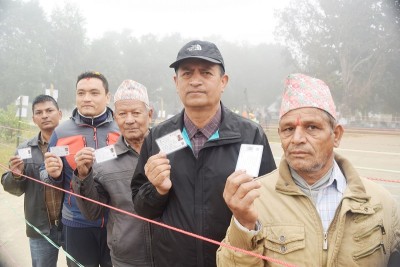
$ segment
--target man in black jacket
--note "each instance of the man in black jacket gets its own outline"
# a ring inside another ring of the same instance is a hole
[[[259,173],[261,176],[276,168],[270,147],[264,131],[259,125],[232,112],[221,103],[221,96],[228,82],[223,59],[215,44],[208,42],[195,40],[188,43],[179,52],[176,61],[169,66],[175,69],[174,79],[178,94],[184,106],[183,111],[179,114],[153,128],[143,144],[137,167],[131,183],[133,201],[137,214],[150,218],[157,219],[166,224],[219,241],[223,239],[232,214],[224,202],[222,195],[227,177],[234,172],[241,144],[255,144],[264,146]],[[216,266],[215,255],[218,246],[156,226],[153,235],[153,253],[156,266]],[[187,147],[167,155],[159,150],[155,140],[176,130],[180,130]]]
[[[25,175],[40,180],[39,168],[43,162],[44,158],[44,154],[47,150],[49,140],[52,133],[58,124],[62,116],[57,103],[51,96],[45,95],[39,95],[34,100],[32,104],[33,122],[39,127],[40,131],[38,135],[19,146],[15,155],[10,158],[9,163],[10,170],[2,175],[1,182],[5,191],[17,196],[20,196],[25,193],[24,203],[25,219],[31,224],[38,229],[41,233],[36,232],[34,228],[26,224],[26,233],[29,238],[32,262],[33,267],[47,266],[52,267],[57,267],[58,252],[58,248],[54,246],[43,237],[46,236],[59,246],[61,246],[62,240],[62,226],[60,222],[60,215],[63,193],[62,191],[46,186],[22,176]],[[24,160],[18,154],[19,150]]]

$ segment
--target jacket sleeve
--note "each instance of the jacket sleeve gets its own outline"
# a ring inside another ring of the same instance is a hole
[[[4,173],[3,174],[1,178],[1,182],[5,191],[17,196],[21,196],[25,191],[27,181],[27,177],[21,176],[21,178],[17,179],[15,179],[12,172],[8,171]],[[23,173],[25,174],[26,172],[27,164],[25,160],[23,160],[24,162],[24,168]],[[16,153],[13,155],[17,155],[17,151]],[[20,148],[22,147],[17,147]]]
[[[228,245],[248,251],[261,255],[263,254],[264,247],[263,244],[262,230],[255,234],[250,232],[246,232],[240,229],[236,224],[232,217],[232,219],[225,238],[222,242]],[[260,267],[264,266],[264,260],[253,256],[248,255],[238,251],[222,246],[221,245],[217,251],[217,266],[221,267],[242,266],[249,266]]]
[[[260,167],[259,176],[261,176],[269,173],[276,169],[276,165],[273,156],[267,137],[261,127],[258,127],[258,136],[257,136],[254,144],[260,144],[264,146],[263,151],[263,153]]]
[[[72,184],[73,192],[86,197],[102,203],[108,204],[110,200],[109,195],[99,181],[101,179],[101,175],[96,171],[95,175],[92,168],[90,172],[85,179],[81,181],[77,176],[76,170],[74,171],[72,179]],[[102,217],[104,212],[105,207],[102,206],[90,201],[83,199],[79,197],[76,197],[77,206],[86,219],[91,220],[96,220]]]
[[[141,216],[152,219],[156,218],[161,217],[166,206],[168,202],[168,194],[164,195],[160,195],[157,191],[155,187],[149,182],[145,174],[144,167],[147,161],[150,156],[152,137],[150,132],[142,146],[141,151],[136,169],[131,182],[132,198],[136,212]]]
[[[9,192],[9,193],[17,196],[21,196],[25,191],[26,183],[26,178],[22,176],[20,179],[15,179],[11,171],[7,171],[9,172],[4,173],[1,178],[1,182],[5,191]]]

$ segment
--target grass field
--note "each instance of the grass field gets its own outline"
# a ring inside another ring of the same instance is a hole
[[[3,165],[8,166],[8,162],[10,157],[14,154],[16,148],[15,145],[11,146],[10,144],[0,143],[1,150],[0,157],[0,164]],[[0,171],[3,172],[4,172],[4,170]]]
[[[16,129],[12,129],[11,138],[8,136],[7,140],[4,136],[6,135],[3,131],[1,135],[0,136],[0,164],[7,166],[8,166],[8,162],[10,157],[14,155],[17,145],[17,134],[18,130]],[[25,123],[24,127],[21,130],[19,136],[20,136],[19,140],[19,144],[20,144],[36,135],[38,130],[35,126],[31,125],[29,125]],[[0,130],[4,131],[6,129],[2,128]],[[1,173],[3,172],[2,168],[0,168]]]

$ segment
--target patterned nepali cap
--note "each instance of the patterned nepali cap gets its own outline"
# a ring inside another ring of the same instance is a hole
[[[336,119],[336,111],[334,103],[328,86],[321,80],[298,73],[289,75],[285,81],[285,88],[283,93],[279,119],[288,112],[295,109],[307,107],[313,107],[318,108],[327,112]]]
[[[149,107],[149,101],[146,87],[143,85],[135,81],[131,80],[124,80],[118,88],[114,96],[114,103],[121,100],[137,100],[141,101],[145,104],[148,109]]]

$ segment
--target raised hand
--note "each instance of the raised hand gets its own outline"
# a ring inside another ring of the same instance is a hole
[[[240,224],[250,230],[255,230],[256,222],[258,218],[258,214],[255,208],[254,204],[254,200],[260,196],[258,189],[260,186],[259,182],[255,180],[244,171],[238,170],[240,171],[236,171],[229,176],[226,182],[223,194],[223,197],[227,205],[232,212],[234,217],[237,219]]]
[[[170,172],[171,166],[167,157],[165,153],[160,153],[150,157],[145,165],[144,170],[145,170],[145,174],[149,180],[155,187],[159,194],[164,195],[168,193],[172,186],[172,183],[170,179]]]

